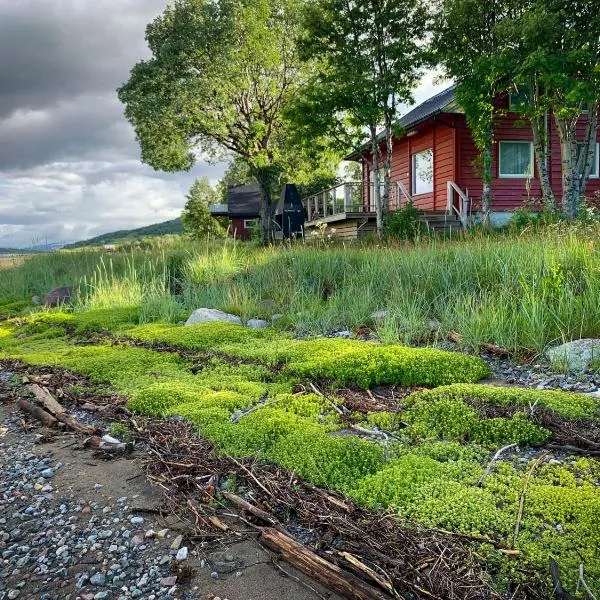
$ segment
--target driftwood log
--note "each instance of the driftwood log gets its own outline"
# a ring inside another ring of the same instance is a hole
[[[55,417],[40,407],[22,398],[17,401],[18,407],[23,411],[29,414],[39,421],[45,426],[52,428],[64,426],[64,424],[60,423]]]
[[[286,534],[274,528],[262,528],[260,540],[267,547],[278,554],[295,568],[331,590],[350,600],[392,600],[392,596],[366,583],[359,578],[322,558]]]
[[[46,412],[75,432],[86,434],[91,434],[95,431],[94,427],[80,423],[70,415],[67,411],[50,393],[46,388],[36,384],[31,384],[29,387],[38,403],[44,408]]]

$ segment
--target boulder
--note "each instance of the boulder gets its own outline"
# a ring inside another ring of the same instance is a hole
[[[186,326],[189,326],[209,322],[228,322],[241,325],[242,321],[238,316],[226,313],[216,309],[200,308],[192,313],[186,322]]]
[[[64,286],[55,288],[48,293],[44,301],[44,306],[52,308],[67,304],[70,304],[73,298],[73,288]]]
[[[247,322],[247,326],[251,329],[259,329],[266,328],[268,325],[267,321],[260,319],[251,319]]]
[[[557,346],[549,349],[546,353],[547,358],[553,362],[560,362],[568,369],[574,371],[583,371],[589,368],[592,362],[596,362],[600,364],[600,339],[580,339]]]
[[[39,296],[36,295],[32,297],[32,304],[35,306],[39,306],[42,304],[42,300],[41,299]]]

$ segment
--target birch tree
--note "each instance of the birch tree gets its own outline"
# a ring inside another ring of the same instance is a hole
[[[378,233],[384,232],[384,217],[389,208],[391,188],[391,168],[393,157],[394,128],[400,104],[412,101],[412,91],[420,76],[424,60],[423,42],[428,26],[428,16],[423,3],[416,0],[309,0],[305,20],[306,36],[303,48],[305,56],[317,61],[320,67],[315,77],[312,90],[317,99],[313,105],[318,106],[319,93],[332,118],[331,128],[338,129],[347,125],[367,132],[372,156],[373,185]],[[380,196],[380,169],[383,169],[383,192]],[[382,142],[385,148],[385,161],[381,150]],[[378,137],[380,127],[384,135]]]

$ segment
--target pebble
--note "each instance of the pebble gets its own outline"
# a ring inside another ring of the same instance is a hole
[[[178,550],[182,544],[183,538],[181,535],[178,535],[173,541],[171,544],[171,549],[176,550]]]
[[[143,518],[138,516],[135,516],[131,518],[130,522],[134,525],[140,525],[144,523],[144,519]]]
[[[104,585],[106,581],[106,577],[104,574],[100,573],[96,573],[90,578],[90,582],[91,584],[96,586],[100,586]]]
[[[188,555],[188,549],[185,545],[178,550],[178,551],[176,555],[176,560],[179,561],[183,561],[187,559]]]
[[[48,469],[44,469],[41,473],[41,476],[45,478],[46,479],[50,479],[53,477],[54,477],[55,472],[54,471],[52,468],[46,468]]]

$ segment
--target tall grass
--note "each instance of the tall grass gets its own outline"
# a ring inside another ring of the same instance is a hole
[[[0,275],[0,297],[18,299],[43,292],[57,285],[76,285],[79,290],[77,310],[115,306],[138,306],[142,321],[175,320],[199,306],[216,307],[248,318],[283,313],[283,323],[311,333],[363,326],[375,327],[382,340],[418,343],[431,336],[433,320],[443,338],[450,330],[460,333],[466,345],[475,348],[484,342],[493,342],[510,349],[526,349],[541,352],[550,343],[586,336],[600,336],[600,251],[597,244],[599,227],[577,228],[561,226],[506,236],[481,235],[457,241],[427,239],[416,244],[376,247],[328,247],[284,246],[262,249],[228,240],[217,244],[170,243],[159,248],[107,256],[99,252],[68,252],[33,257],[21,266],[3,269]],[[377,310],[387,311],[385,317],[374,321],[370,315]]]

